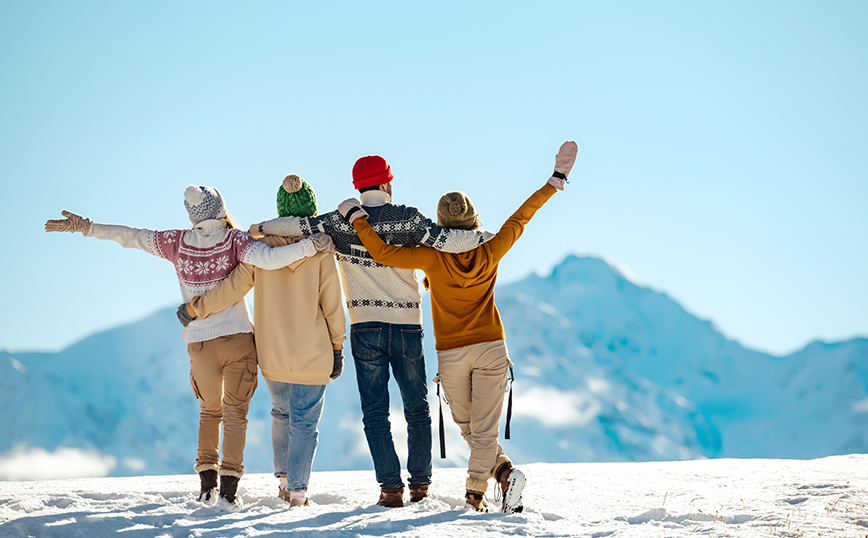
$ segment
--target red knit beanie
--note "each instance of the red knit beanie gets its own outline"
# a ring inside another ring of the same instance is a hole
[[[389,183],[393,178],[390,166],[386,163],[385,159],[380,156],[366,156],[357,160],[352,171],[354,188],[357,189]]]

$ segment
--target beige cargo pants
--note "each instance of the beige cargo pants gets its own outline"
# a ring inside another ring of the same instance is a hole
[[[219,474],[241,477],[243,473],[243,452],[246,440],[247,418],[249,403],[257,385],[257,356],[252,333],[239,333],[202,342],[188,343],[188,351],[191,361],[191,382],[193,390],[200,403],[200,414],[198,444],[198,455],[195,466],[196,473],[206,470],[219,470]],[[223,422],[223,462],[219,460],[220,423]]]
[[[488,480],[503,463],[510,462],[498,442],[499,422],[511,363],[505,341],[501,340],[437,352],[438,359],[439,377],[455,423],[459,426],[461,433],[471,450],[468,466],[467,490],[482,493],[487,490]]]

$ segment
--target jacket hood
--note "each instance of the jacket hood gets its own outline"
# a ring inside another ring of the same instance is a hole
[[[260,241],[273,248],[296,243],[306,238],[306,236],[286,237],[280,236],[268,235],[260,239]],[[295,273],[307,262],[314,257],[305,257],[283,268]]]
[[[484,244],[471,251],[444,256],[444,263],[450,275],[453,279],[460,287],[465,288],[476,284],[490,277],[491,272],[496,269],[492,254],[488,246]]]

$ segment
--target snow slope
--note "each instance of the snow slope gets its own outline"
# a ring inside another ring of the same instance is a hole
[[[534,464],[523,467],[529,479],[524,495],[526,509],[522,514],[476,513],[463,508],[463,469],[435,469],[431,498],[418,504],[392,509],[374,506],[376,489],[372,471],[314,472],[311,482],[312,507],[291,508],[276,497],[276,480],[268,475],[246,475],[241,482],[244,509],[236,513],[223,512],[194,501],[195,475],[26,482],[0,482],[0,536],[7,538],[81,537],[96,538],[121,535],[132,538],[213,538],[279,536],[294,534],[336,537],[467,537],[546,536],[639,537],[736,536],[740,537],[807,536],[863,537],[868,535],[868,456],[843,456],[814,460],[737,460],[729,459],[650,463]]]
[[[570,256],[547,276],[533,275],[519,282],[497,287],[497,302],[505,324],[510,352],[516,366],[513,438],[503,445],[517,462],[650,461],[721,457],[809,458],[868,451],[868,340],[859,339],[837,344],[815,343],[788,357],[774,357],[741,347],[661,293],[637,285],[603,260]],[[198,408],[188,381],[189,362],[172,308],[133,324],[94,335],[57,354],[0,352],[0,455],[0,480],[58,476],[170,474],[188,473],[194,459]],[[341,378],[328,387],[315,470],[371,469],[371,463],[363,435],[352,359]],[[248,472],[271,471],[270,400],[262,382],[252,402],[245,460]],[[447,414],[448,460],[434,464],[465,466],[468,451]],[[425,316],[429,378],[437,371],[429,314]],[[60,447],[76,448],[81,462],[71,469],[50,462],[70,458]],[[393,413],[393,430],[400,449],[406,439],[399,413]],[[437,400],[431,393],[432,413],[436,428]],[[29,461],[37,474],[23,473]],[[49,476],[39,469],[56,468]],[[96,468],[76,475],[73,470]]]
[[[711,457],[758,457],[803,458],[868,451],[865,432],[868,421],[868,339],[858,339],[838,344],[815,343],[788,357],[775,357],[745,348],[720,334],[709,322],[696,318],[665,295],[635,284],[601,259],[569,257],[547,277],[533,276],[498,289],[497,299],[507,331],[509,345],[525,390],[527,383],[556,401],[559,412],[574,419],[561,421],[561,438],[569,445],[560,459],[551,454],[545,461],[680,459],[700,454]],[[535,435],[559,429],[531,413],[530,421],[547,426],[535,428]],[[570,460],[571,447],[578,445],[579,457]]]

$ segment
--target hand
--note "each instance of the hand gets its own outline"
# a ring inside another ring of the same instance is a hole
[[[264,236],[264,235],[260,230],[262,223],[254,223],[249,228],[248,232],[253,238],[258,239]]]
[[[73,233],[78,232],[84,235],[90,235],[90,230],[92,222],[91,219],[85,218],[77,214],[65,210],[61,212],[65,219],[54,219],[48,220],[45,224],[45,232],[68,232]]]
[[[558,190],[563,191],[569,174],[575,162],[578,150],[576,143],[572,141],[566,141],[560,148],[556,158],[555,168],[552,176],[546,182],[553,186]]]
[[[179,306],[176,314],[181,324],[185,327],[189,325],[192,320],[198,319],[194,316],[189,313],[187,306],[187,302]]]
[[[339,203],[338,210],[342,217],[350,223],[352,223],[356,218],[363,217],[367,218],[368,214],[362,207],[359,201],[355,198],[351,198]]]
[[[578,149],[577,144],[573,141],[567,141],[562,144],[556,157],[556,162],[554,170],[561,173],[566,176],[568,176],[576,160]]]
[[[333,370],[329,377],[333,380],[337,379],[341,375],[343,368],[343,362],[344,358],[342,349],[334,349],[333,351],[334,361],[333,366]]]
[[[324,233],[319,232],[314,234],[310,236],[310,238],[316,248],[317,252],[322,252],[335,253],[336,251],[332,238],[328,235]]]

